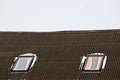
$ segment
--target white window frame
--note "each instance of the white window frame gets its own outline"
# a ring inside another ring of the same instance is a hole
[[[86,72],[84,73],[89,72],[91,73],[92,71],[93,73],[97,72],[97,73],[101,72],[101,69],[102,71],[105,67],[106,62],[107,58],[107,56],[103,53],[90,53],[92,54],[88,54],[84,56],[83,55],[79,68],[79,70],[82,70],[82,72]],[[87,61],[89,57],[102,57],[102,61],[101,61],[99,69],[85,69]]]
[[[15,57],[14,62],[11,67],[11,71],[14,72],[28,72],[34,65],[37,60],[37,58],[36,54],[30,53],[25,53],[27,54],[22,54],[17,57]],[[20,58],[32,58],[32,60],[30,62],[28,67],[26,68],[28,69],[24,69],[22,70],[23,69],[18,70],[16,69],[15,71],[15,67],[18,62]]]

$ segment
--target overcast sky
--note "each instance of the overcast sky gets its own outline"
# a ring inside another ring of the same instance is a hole
[[[46,31],[52,31],[71,30],[86,30],[105,29],[120,29],[120,0],[0,0],[0,31],[37,31],[41,32]]]

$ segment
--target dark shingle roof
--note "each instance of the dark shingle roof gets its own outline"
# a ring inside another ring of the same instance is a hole
[[[25,33],[26,32],[21,33],[13,32],[1,32],[0,35],[0,80],[25,80],[23,79],[30,80],[119,80],[120,78],[120,30],[103,30],[105,31],[99,30],[101,31],[68,31],[58,32],[38,33],[31,32]],[[80,62],[80,57],[86,54],[92,53],[93,52],[101,52],[105,53],[108,57],[105,69],[101,74],[97,74],[93,73],[94,74],[86,73],[82,73],[82,72],[78,70]],[[39,58],[39,59],[29,73],[19,73],[15,74],[11,73],[9,69],[12,63],[13,63],[13,59],[20,54],[28,52],[36,53]]]

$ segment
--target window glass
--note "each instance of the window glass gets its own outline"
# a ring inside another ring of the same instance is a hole
[[[12,69],[15,70],[27,70],[31,64],[32,60],[33,57],[20,57],[16,63],[14,68]]]

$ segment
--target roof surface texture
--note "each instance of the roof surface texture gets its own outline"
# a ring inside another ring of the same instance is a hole
[[[20,33],[14,32],[1,32],[0,35],[0,80],[119,80],[120,78],[120,30],[97,30],[95,31],[69,31],[41,33],[27,32],[28,33],[22,32],[18,32]],[[79,66],[81,61],[81,57],[86,54],[94,53],[95,52],[101,52],[106,54],[108,58],[107,59],[106,65],[104,70],[103,70],[101,74],[95,73],[83,73],[79,70]],[[11,73],[10,68],[12,64],[15,57],[28,52],[35,53],[39,58],[38,60],[33,67],[28,73]]]

